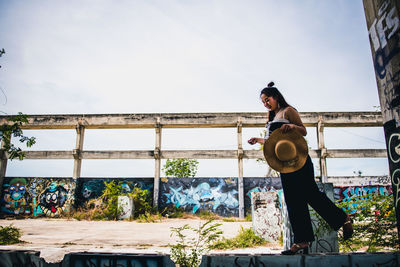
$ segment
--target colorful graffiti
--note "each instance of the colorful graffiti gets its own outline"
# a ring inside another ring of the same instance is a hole
[[[20,216],[27,215],[31,215],[35,216],[42,215],[48,217],[57,217],[70,210],[73,204],[74,200],[75,183],[69,178],[20,178],[6,177],[3,184],[3,192],[1,202],[1,212],[4,214]]]
[[[96,198],[100,196],[105,188],[105,182],[110,182],[114,180],[122,182],[123,193],[128,193],[132,191],[134,187],[138,187],[144,190],[149,190],[149,195],[152,201],[153,193],[153,182],[154,182],[153,178],[80,178],[77,182],[77,190],[76,195],[77,201],[77,205],[80,206],[87,202],[88,200]]]
[[[361,186],[339,187],[334,187],[334,199],[344,202],[358,201],[366,199],[371,198],[373,194],[388,195],[392,195],[393,193],[392,187],[388,185],[377,185],[373,186]],[[350,209],[349,212],[353,213],[357,211],[358,206],[362,205],[362,201],[357,203],[353,203],[349,205]]]
[[[209,210],[223,216],[238,216],[238,202],[237,179],[227,178],[162,178],[161,181],[161,192],[160,192],[162,200],[159,206],[163,207],[173,205],[195,213],[199,210]]]

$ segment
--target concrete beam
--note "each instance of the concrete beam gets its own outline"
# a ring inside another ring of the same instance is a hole
[[[76,125],[82,125],[87,129],[105,129],[128,128],[154,128],[158,118],[160,125],[164,128],[214,128],[237,127],[237,117],[241,118],[242,127],[264,127],[266,120],[266,112],[244,112],[242,113],[179,113],[147,114],[74,114],[44,115],[29,115],[28,123],[21,128],[26,129],[75,129]],[[300,115],[306,127],[316,127],[320,119],[322,119],[325,127],[349,127],[382,126],[382,117],[381,112],[301,112]],[[7,123],[10,116],[0,116],[0,123]]]
[[[160,150],[160,159],[186,158],[199,159],[238,159],[238,154],[237,150]],[[154,150],[105,150],[103,151],[81,151],[81,159],[154,159]],[[385,149],[327,149],[327,158],[387,158],[387,153]],[[74,159],[73,151],[25,151],[25,159]],[[243,150],[243,159],[255,159],[264,158],[262,150]],[[320,154],[320,150],[310,150],[309,153],[310,157],[315,158],[319,158]]]

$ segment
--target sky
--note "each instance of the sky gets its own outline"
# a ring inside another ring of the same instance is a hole
[[[22,112],[26,114],[164,113],[209,112],[266,112],[259,98],[260,90],[273,80],[289,103],[302,112],[347,111],[376,111],[379,101],[366,23],[362,1],[337,0],[333,1],[306,0],[256,1],[223,0],[219,1],[165,0],[140,1],[82,0],[63,1],[45,0],[8,1],[0,0],[0,47],[7,51],[0,59],[0,110],[8,115]],[[237,149],[236,129],[164,129],[161,149]],[[153,130],[86,130],[84,149],[154,149],[155,135]],[[154,160],[83,160],[82,177],[152,177],[154,173]],[[349,128],[325,129],[326,148],[385,148],[383,129],[378,127],[365,129]],[[15,160],[8,163],[6,176],[72,176],[73,160],[25,160],[21,162]],[[361,170],[366,175],[386,175],[388,171],[387,159],[328,159],[328,175],[350,175]],[[75,132],[71,130],[25,130],[26,134],[37,137],[37,143],[31,150],[69,150],[75,148]],[[237,176],[237,160],[200,160],[198,177],[218,177]],[[265,176],[266,166],[251,160],[245,160],[244,176]],[[245,143],[248,138],[260,135],[261,129],[244,129],[243,134],[244,149],[257,149]],[[316,147],[315,129],[309,129],[307,139],[311,146]]]

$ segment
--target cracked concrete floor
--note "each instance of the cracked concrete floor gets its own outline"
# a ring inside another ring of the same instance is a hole
[[[169,254],[170,249],[168,245],[174,243],[177,237],[171,237],[171,227],[180,227],[188,223],[191,227],[196,227],[205,222],[199,219],[165,219],[161,222],[153,223],[140,223],[133,221],[79,221],[72,219],[49,219],[6,219],[0,220],[0,226],[7,226],[12,225],[22,230],[22,235],[21,239],[24,243],[4,246],[0,246],[0,249],[23,250],[33,250],[41,252],[41,256],[48,262],[57,262],[62,260],[65,254],[72,252],[103,252],[126,253],[148,253]],[[271,244],[262,247],[224,251],[212,251],[212,253],[239,253],[254,254],[279,253],[282,248],[279,244]],[[220,228],[223,232],[224,238],[230,238],[236,236],[239,231],[241,226],[244,228],[251,228],[253,223],[244,221],[234,222],[215,221],[222,224]]]

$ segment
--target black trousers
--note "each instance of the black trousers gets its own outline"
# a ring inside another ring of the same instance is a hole
[[[313,164],[309,155],[305,164],[300,170],[290,173],[281,173],[281,179],[290,222],[293,230],[295,243],[309,242],[315,240],[308,208],[308,203],[336,232],[344,223],[347,216],[343,210],[339,208],[327,197],[325,193],[320,192],[314,178],[314,173]]]

